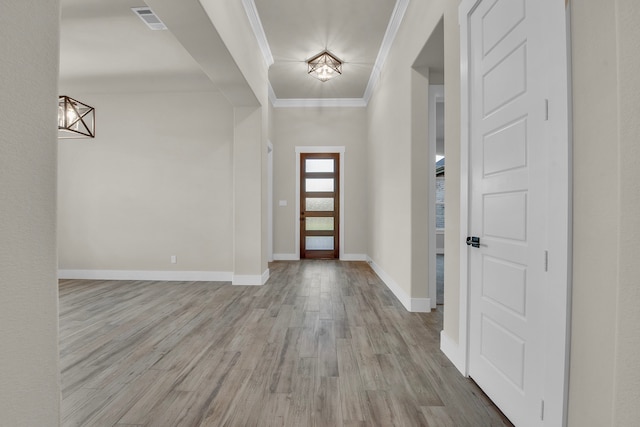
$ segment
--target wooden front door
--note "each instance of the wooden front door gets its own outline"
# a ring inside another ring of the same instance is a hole
[[[300,254],[300,258],[314,258],[335,259],[339,258],[339,181],[340,177],[338,153],[301,153],[300,158],[301,163],[300,168]]]

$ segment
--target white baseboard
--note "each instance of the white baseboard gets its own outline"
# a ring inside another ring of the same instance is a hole
[[[343,254],[340,258],[341,261],[368,261],[369,257],[365,254]]]
[[[245,286],[260,286],[265,284],[269,277],[270,273],[269,269],[266,269],[262,275],[233,275],[232,285]]]
[[[215,281],[230,282],[233,278],[233,272],[197,271],[144,271],[122,270],[78,270],[62,269],[58,271],[58,279],[105,280],[142,280],[165,281]]]
[[[454,341],[442,330],[440,336],[440,349],[461,373],[466,376],[466,366],[465,359],[464,355],[461,355],[458,343]]]
[[[292,253],[283,253],[277,254],[273,253],[273,259],[276,261],[296,261],[300,260],[299,255]],[[340,260],[343,261],[367,261],[369,257],[365,254],[343,254]]]
[[[411,312],[418,312],[427,313],[431,312],[431,298],[411,298],[410,303],[412,307],[408,310]]]
[[[408,311],[413,312],[431,312],[431,302],[430,298],[412,298],[378,265],[369,257],[367,257],[367,261],[371,266],[375,272],[385,284],[393,293]]]
[[[299,255],[295,254],[277,254],[273,253],[273,259],[276,261],[296,261],[300,260],[300,259]]]
[[[142,280],[165,281],[203,281],[232,282],[233,285],[262,285],[266,283],[270,276],[270,272],[267,268],[262,275],[235,275],[231,272],[197,271],[144,271],[122,270],[76,270],[62,269],[58,271],[58,279],[99,280]]]

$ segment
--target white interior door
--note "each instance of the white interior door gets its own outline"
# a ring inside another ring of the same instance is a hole
[[[469,374],[517,427],[541,425],[544,372],[544,295],[546,284],[545,261],[548,211],[546,200],[549,139],[547,135],[544,90],[545,73],[541,72],[544,40],[541,16],[542,8],[540,0],[481,0],[469,18],[469,145],[469,234],[479,238],[479,247],[468,246],[469,314]]]

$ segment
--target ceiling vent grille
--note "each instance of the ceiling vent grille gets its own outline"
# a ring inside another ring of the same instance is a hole
[[[133,12],[140,17],[140,18],[150,29],[155,30],[167,30],[167,27],[153,11],[148,7],[137,7],[132,9]]]

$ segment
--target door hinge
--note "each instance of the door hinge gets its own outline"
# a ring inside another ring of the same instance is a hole
[[[548,272],[548,252],[546,249],[544,252],[544,266],[545,272]]]
[[[544,400],[541,400],[541,415],[540,413],[541,420],[544,420]]]
[[[545,119],[543,120],[548,121],[549,119],[549,100],[547,99],[545,99],[545,110],[544,115]]]

